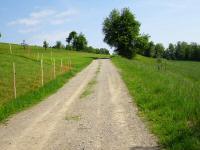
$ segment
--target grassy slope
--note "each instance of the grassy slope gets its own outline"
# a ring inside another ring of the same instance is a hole
[[[200,79],[199,81],[200,73],[200,62],[167,61],[167,71],[160,71],[156,70],[155,64],[155,60],[150,58],[146,58],[141,56],[137,56],[135,60],[129,60],[119,57],[114,57],[112,60],[115,65],[119,68],[121,75],[127,86],[131,95],[135,98],[135,101],[139,108],[142,115],[149,121],[150,127],[153,133],[157,135],[159,139],[161,144],[167,149],[181,150],[200,149]]]
[[[35,104],[42,100],[45,97],[53,93],[65,83],[67,82],[67,80],[89,64],[95,57],[105,57],[104,55],[100,55],[94,54],[75,52],[63,50],[53,50],[49,49],[45,51],[43,48],[37,47],[30,47],[24,51],[21,46],[17,45],[12,45],[13,55],[10,54],[9,45],[4,43],[0,43],[0,121],[4,120],[11,115]],[[15,62],[16,68],[16,81],[17,95],[17,99],[14,99],[13,84],[13,76],[12,63]],[[44,65],[44,87],[41,86],[41,71],[40,60],[43,54]],[[67,71],[63,72],[61,68],[61,60],[62,58],[64,68],[69,70],[68,63],[70,57],[72,64],[72,69]],[[55,59],[56,65],[56,79],[54,79],[53,68],[52,59]],[[50,54],[52,50],[52,55]]]

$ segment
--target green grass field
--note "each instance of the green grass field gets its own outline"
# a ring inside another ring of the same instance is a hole
[[[24,50],[22,46],[12,44],[12,53],[11,55],[9,44],[4,43],[0,43],[0,121],[4,120],[11,115],[33,105],[37,103],[45,97],[53,93],[65,83],[67,82],[67,80],[89,64],[94,58],[109,57],[108,55],[102,55],[72,51],[62,50],[48,49],[46,50],[40,47],[32,46],[29,47]],[[13,62],[15,63],[16,69],[16,83],[17,99],[14,98],[13,77]],[[43,58],[44,78],[44,86],[42,86],[41,72],[41,58]],[[56,78],[54,78],[54,58],[55,60],[55,72]],[[71,70],[70,67],[70,60],[71,62]],[[62,68],[61,65],[61,60],[62,62]]]
[[[140,110],[140,115],[144,116],[145,120],[149,123],[150,128],[154,134],[158,137],[161,145],[167,149],[180,150],[196,150],[200,148],[200,79],[199,81],[200,73],[200,62],[178,61],[166,61],[166,70],[157,70],[155,59],[138,56],[133,60],[128,60],[117,56],[112,58],[113,63],[118,67],[123,79],[128,87],[130,93],[134,98],[135,103],[137,104]]]

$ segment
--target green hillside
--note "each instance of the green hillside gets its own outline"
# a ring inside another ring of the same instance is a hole
[[[200,145],[200,98],[200,79],[199,81],[200,73],[200,62],[180,61],[167,61],[163,62],[164,67],[158,71],[157,64],[155,59],[143,57],[138,55],[134,60],[129,60],[119,57],[114,57],[112,60],[114,64],[118,67],[123,79],[128,87],[130,93],[134,98],[134,100],[139,107],[142,116],[149,122],[151,129],[154,134],[158,136],[160,143],[167,149],[182,150],[199,149]]]
[[[110,57],[107,55],[101,55],[89,53],[85,53],[65,50],[55,49],[48,49],[46,50],[40,47],[34,46],[30,46],[23,49],[23,47],[19,45],[12,44],[11,52],[9,44],[4,43],[0,43],[0,121],[5,119],[10,115],[34,104],[48,95],[54,92],[64,84],[67,80],[89,64],[94,58],[101,57]],[[15,100],[14,91],[14,85],[13,62],[15,63],[16,77],[16,94],[17,98]],[[43,87],[42,84],[42,79],[41,58],[43,61]],[[54,59],[55,61],[55,74],[54,71]]]

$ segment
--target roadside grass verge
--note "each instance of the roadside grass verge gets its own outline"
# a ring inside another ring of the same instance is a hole
[[[79,72],[89,64],[94,58],[108,57],[110,56],[88,53],[71,51],[59,49],[50,49],[44,50],[43,48],[34,46],[30,46],[24,50],[21,46],[12,43],[12,55],[10,52],[9,45],[5,43],[0,43],[0,106],[0,122],[4,121],[10,116],[27,108],[28,108],[44,99],[46,97],[54,93],[61,87],[72,77]],[[16,81],[17,97],[18,98],[14,99],[13,80],[13,72],[12,63],[15,62],[16,70]],[[42,86],[41,81],[41,58],[43,59],[44,77],[44,86]],[[54,68],[53,60],[55,60],[55,72],[56,78],[54,78],[53,68]],[[71,63],[71,68],[69,68],[69,60]],[[64,71],[61,66],[61,61],[63,66]]]
[[[151,58],[146,58],[141,56],[137,56],[134,60],[128,60],[117,56],[112,58],[112,62],[118,67],[124,81],[127,86],[130,93],[134,98],[134,101],[137,105],[139,107],[140,113],[148,122],[152,131],[158,138],[160,143],[164,148],[172,150],[198,150],[200,147],[200,90],[200,62],[168,61],[166,67],[166,71],[163,70],[159,71],[156,69],[155,60]]]

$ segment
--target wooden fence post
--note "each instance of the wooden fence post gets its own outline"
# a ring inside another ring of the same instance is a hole
[[[71,62],[71,58],[69,56],[70,64],[70,71],[72,66]]]
[[[61,57],[61,65],[60,63],[61,67],[60,65],[61,69],[61,72],[63,72],[63,62]]]
[[[9,44],[10,49],[10,53],[12,56],[12,48],[11,44]]]
[[[15,63],[13,61],[13,82],[14,96],[15,100],[17,96],[16,95],[16,76]]]
[[[39,51],[37,54],[37,60],[39,60]]]
[[[69,70],[69,58],[67,58],[67,67]]]
[[[68,58],[68,65],[69,71],[71,68],[71,61],[69,56]]]
[[[52,48],[51,50],[51,63],[52,61]]]
[[[41,82],[43,87],[44,83],[44,78],[43,80],[44,76],[43,65],[43,59],[41,59]]]
[[[54,59],[54,79],[56,78],[56,74],[55,61],[55,57]]]

